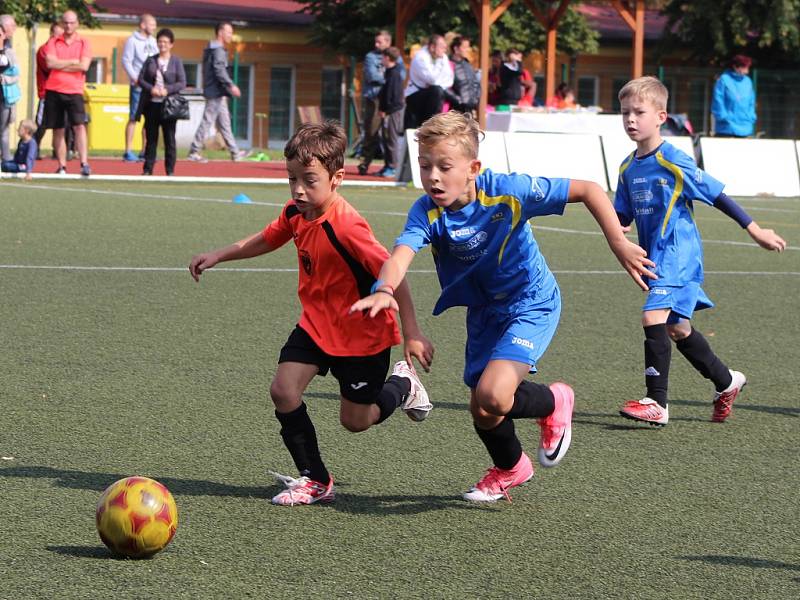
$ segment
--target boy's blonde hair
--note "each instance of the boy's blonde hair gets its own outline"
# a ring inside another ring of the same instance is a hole
[[[650,76],[644,76],[630,81],[623,86],[618,95],[618,99],[621,101],[626,98],[633,97],[652,102],[656,109],[665,111],[667,109],[668,97],[668,90],[661,81],[654,77]]]
[[[25,119],[20,122],[20,127],[22,128],[32,136],[34,135],[37,130],[37,126],[31,119]]]
[[[454,141],[463,151],[466,157],[477,160],[479,143],[483,135],[479,128],[478,123],[469,115],[455,111],[437,114],[425,121],[417,131],[415,137],[418,143],[423,146],[432,146],[445,139]]]

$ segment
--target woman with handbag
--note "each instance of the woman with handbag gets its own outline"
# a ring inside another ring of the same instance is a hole
[[[174,33],[166,28],[159,31],[156,37],[159,54],[151,56],[143,64],[137,84],[143,89],[137,113],[137,120],[143,114],[146,140],[143,175],[152,175],[157,151],[159,126],[163,132],[164,138],[166,175],[173,175],[177,156],[175,132],[178,118],[188,118],[188,102],[179,92],[186,87],[186,76],[182,61],[170,53],[174,43]]]

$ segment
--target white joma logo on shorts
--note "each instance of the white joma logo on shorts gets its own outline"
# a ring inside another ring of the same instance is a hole
[[[512,340],[512,344],[520,345],[526,347],[530,349],[533,349],[534,345],[532,344],[534,343],[529,340],[517,337],[513,337]]]
[[[359,382],[355,384],[350,384],[350,387],[354,390],[358,390],[367,385],[367,382]]]

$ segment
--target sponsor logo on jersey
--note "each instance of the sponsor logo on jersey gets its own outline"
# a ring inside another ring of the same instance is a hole
[[[458,244],[451,244],[450,247],[451,251],[455,253],[472,251],[477,248],[487,240],[488,236],[487,232],[483,231],[480,231],[464,243]]]
[[[632,195],[632,199],[634,202],[645,203],[652,201],[653,196],[652,192],[648,189],[640,190],[634,191]]]
[[[632,184],[646,184],[648,180],[647,179],[646,177],[637,177],[632,180]]]
[[[520,345],[530,349],[534,348],[533,342],[529,340],[514,336],[512,339],[512,344]]]
[[[654,208],[652,207],[647,207],[643,208],[635,208],[635,215],[638,216],[649,215],[654,213]]]
[[[702,183],[703,179],[703,171],[699,168],[697,168],[694,173],[693,177],[695,182],[699,184],[700,183]]]
[[[450,233],[452,238],[465,237],[470,235],[474,235],[476,231],[474,227],[465,227],[463,228],[454,230]]]
[[[657,295],[662,295],[666,296],[670,293],[668,289],[662,288],[653,288],[650,290],[650,294]]]
[[[497,212],[492,215],[490,222],[494,223],[497,222],[501,221],[505,219],[505,214],[502,212]]]
[[[669,187],[669,183],[667,179],[663,178],[658,178],[657,181],[657,185],[664,187]]]

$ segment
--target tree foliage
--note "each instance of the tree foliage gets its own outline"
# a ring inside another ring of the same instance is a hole
[[[372,48],[375,31],[382,29],[395,30],[395,0],[315,0],[308,3],[304,11],[315,16],[312,26],[312,42],[341,54],[361,56]],[[479,36],[478,25],[468,0],[431,0],[414,18],[408,26],[406,46],[423,42],[431,34],[452,31],[467,36],[476,44]],[[525,52],[544,49],[546,31],[522,0],[516,0],[493,26],[490,31],[491,49],[505,50],[510,47],[517,47]],[[597,52],[599,34],[590,27],[586,19],[570,6],[559,23],[557,45],[559,50],[571,54]],[[552,3],[538,1],[543,8]]]
[[[98,11],[103,9],[93,2],[87,2],[80,0],[0,0],[0,13],[13,15],[19,26],[31,29],[34,23],[40,23],[49,24],[58,20],[63,12],[67,10],[74,10],[77,14],[82,26],[91,28],[99,27],[99,23],[88,7],[93,4]]]
[[[743,53],[755,58],[760,65],[777,65],[800,62],[800,0],[695,0],[691,1],[671,0],[666,2],[662,12],[669,18],[661,50],[666,51],[689,48],[693,58],[712,63],[723,63],[736,54]]]

